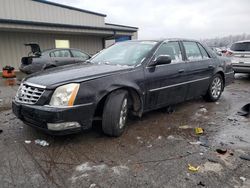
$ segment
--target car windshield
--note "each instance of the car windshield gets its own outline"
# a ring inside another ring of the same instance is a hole
[[[117,43],[109,48],[105,49],[93,57],[90,61],[91,63],[104,64],[122,65],[133,66],[141,62],[152,48],[156,45],[157,42],[151,41],[145,41],[135,42],[132,41],[128,42],[123,42]]]
[[[230,49],[234,51],[250,51],[250,42],[242,42],[240,43],[234,43],[231,47]]]

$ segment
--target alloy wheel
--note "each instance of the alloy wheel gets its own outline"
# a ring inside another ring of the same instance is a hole
[[[213,83],[212,81],[211,92],[212,96],[216,99],[219,97],[222,91],[222,81],[219,77],[215,77],[217,78],[214,78]]]
[[[126,97],[123,101],[120,114],[119,124],[119,128],[122,129],[125,125],[127,117],[128,106],[127,102],[127,98]]]

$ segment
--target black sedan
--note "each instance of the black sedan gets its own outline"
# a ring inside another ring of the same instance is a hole
[[[196,97],[202,96],[208,101],[217,101],[220,97],[225,86],[232,82],[234,78],[234,74],[230,60],[222,57],[218,56],[208,48],[197,41],[177,39],[168,40],[154,41],[131,41],[118,43],[104,50],[92,57],[89,61],[72,66],[55,68],[29,76],[22,83],[13,102],[13,111],[17,117],[27,124],[50,133],[59,134],[68,134],[90,128],[93,120],[97,117],[102,120],[102,127],[105,134],[112,136],[120,136],[125,129],[128,112],[139,117],[145,112],[192,99]]]
[[[31,47],[31,51],[28,55],[27,57],[23,57],[21,60],[21,65],[19,69],[23,72],[27,74],[35,73],[36,72],[47,69],[64,65],[72,64],[82,62],[88,60],[91,56],[85,52],[83,52],[78,49],[69,48],[51,49],[41,51],[39,45],[35,43],[29,43],[24,45],[29,46]]]

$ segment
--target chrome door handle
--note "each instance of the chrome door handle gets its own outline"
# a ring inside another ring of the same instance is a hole
[[[211,65],[209,65],[208,68],[211,69],[215,68],[215,66]]]
[[[178,70],[179,73],[182,73],[186,71],[183,69]]]

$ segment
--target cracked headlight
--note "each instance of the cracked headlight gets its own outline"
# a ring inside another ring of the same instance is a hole
[[[75,99],[77,95],[79,87],[79,84],[74,83],[70,84],[69,84],[57,87],[53,94],[49,104],[51,106],[73,106],[74,104]]]

